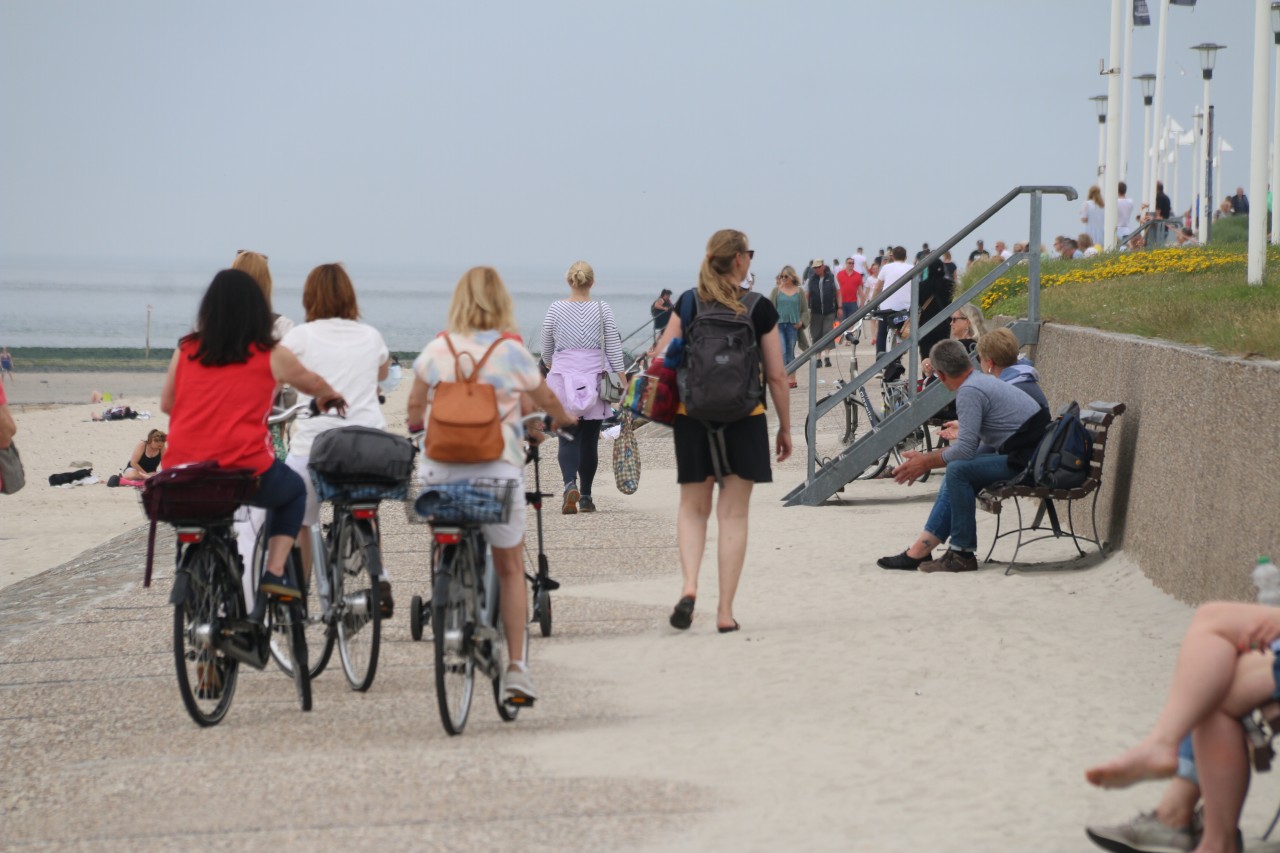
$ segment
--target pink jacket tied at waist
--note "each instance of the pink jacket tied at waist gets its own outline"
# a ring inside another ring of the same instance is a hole
[[[547,384],[571,414],[587,420],[604,420],[612,415],[611,406],[599,398],[599,381],[603,371],[601,350],[597,348],[560,350],[554,354],[552,366],[547,377]]]

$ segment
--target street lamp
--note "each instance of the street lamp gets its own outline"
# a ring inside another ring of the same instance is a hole
[[[1108,99],[1108,95],[1097,95],[1088,99],[1095,103],[1096,110],[1099,127],[1099,143],[1097,175],[1101,176],[1104,171],[1105,155],[1105,139]]]
[[[1227,46],[1205,42],[1191,48],[1199,53],[1203,79],[1203,102],[1205,113],[1202,153],[1203,161],[1201,165],[1203,177],[1201,183],[1202,193],[1200,203],[1199,229],[1198,238],[1202,244],[1208,243],[1210,232],[1209,220],[1212,214],[1212,175],[1210,163],[1212,157],[1211,146],[1211,113],[1210,86],[1216,61],[1216,53]]]
[[[1151,197],[1150,186],[1153,179],[1152,171],[1151,138],[1153,131],[1151,124],[1151,109],[1153,102],[1156,77],[1154,73],[1138,75],[1134,78],[1140,82],[1143,94],[1144,114],[1143,178],[1141,199]]]
[[[1277,53],[1276,83],[1275,88],[1276,110],[1273,129],[1272,156],[1269,199],[1280,187],[1280,2],[1272,2],[1271,7],[1271,21]],[[1273,213],[1270,232],[1270,236],[1272,244],[1280,244],[1280,216]],[[1273,205],[1268,204],[1268,209]]]

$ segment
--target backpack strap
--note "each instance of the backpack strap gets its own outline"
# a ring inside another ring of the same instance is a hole
[[[477,362],[471,353],[461,353],[473,361],[473,367],[469,376],[463,376],[460,360],[461,356],[454,347],[447,333],[443,334],[447,346],[455,361],[455,381],[473,383],[477,381],[480,371],[498,345],[505,340],[511,339],[505,334],[500,335],[486,350],[481,359]]]

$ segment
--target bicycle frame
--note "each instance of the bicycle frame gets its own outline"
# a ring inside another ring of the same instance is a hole
[[[486,651],[485,641],[494,644],[504,641],[498,627],[501,617],[499,609],[499,585],[496,571],[488,545],[478,525],[434,526],[432,533],[434,542],[440,549],[440,559],[436,570],[437,576],[456,577],[468,597],[476,597],[477,624],[464,627],[464,637],[445,637],[448,643],[458,642],[463,653],[471,656],[479,670],[491,680],[500,676],[494,656]],[[482,554],[483,570],[477,570]],[[469,636],[465,636],[468,627],[470,631]]]

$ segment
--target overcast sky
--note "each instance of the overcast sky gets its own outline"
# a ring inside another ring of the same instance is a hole
[[[231,2],[0,0],[0,261],[224,261],[238,248],[258,248],[283,264],[303,267],[333,259],[398,268],[484,264],[562,268],[579,256],[617,268],[667,270],[696,266],[710,233],[725,226],[745,230],[768,268],[893,243],[938,245],[1016,184],[1070,184],[1083,192],[1096,178],[1097,124],[1089,97],[1107,91],[1097,66],[1108,49],[1109,0],[900,0],[896,2],[752,2],[745,0],[478,2]],[[1203,91],[1194,42],[1225,42],[1213,84],[1218,130],[1230,141],[1219,197],[1248,180],[1252,2],[1205,0],[1170,12],[1167,111],[1186,127]],[[1024,238],[1027,204],[982,229],[988,244]],[[1079,232],[1078,204],[1054,199],[1047,206],[1046,234]],[[1156,26],[1136,30],[1132,74],[1154,71]],[[1130,184],[1141,183],[1141,99],[1134,83]],[[1183,157],[1182,206],[1190,193],[1189,155]]]

